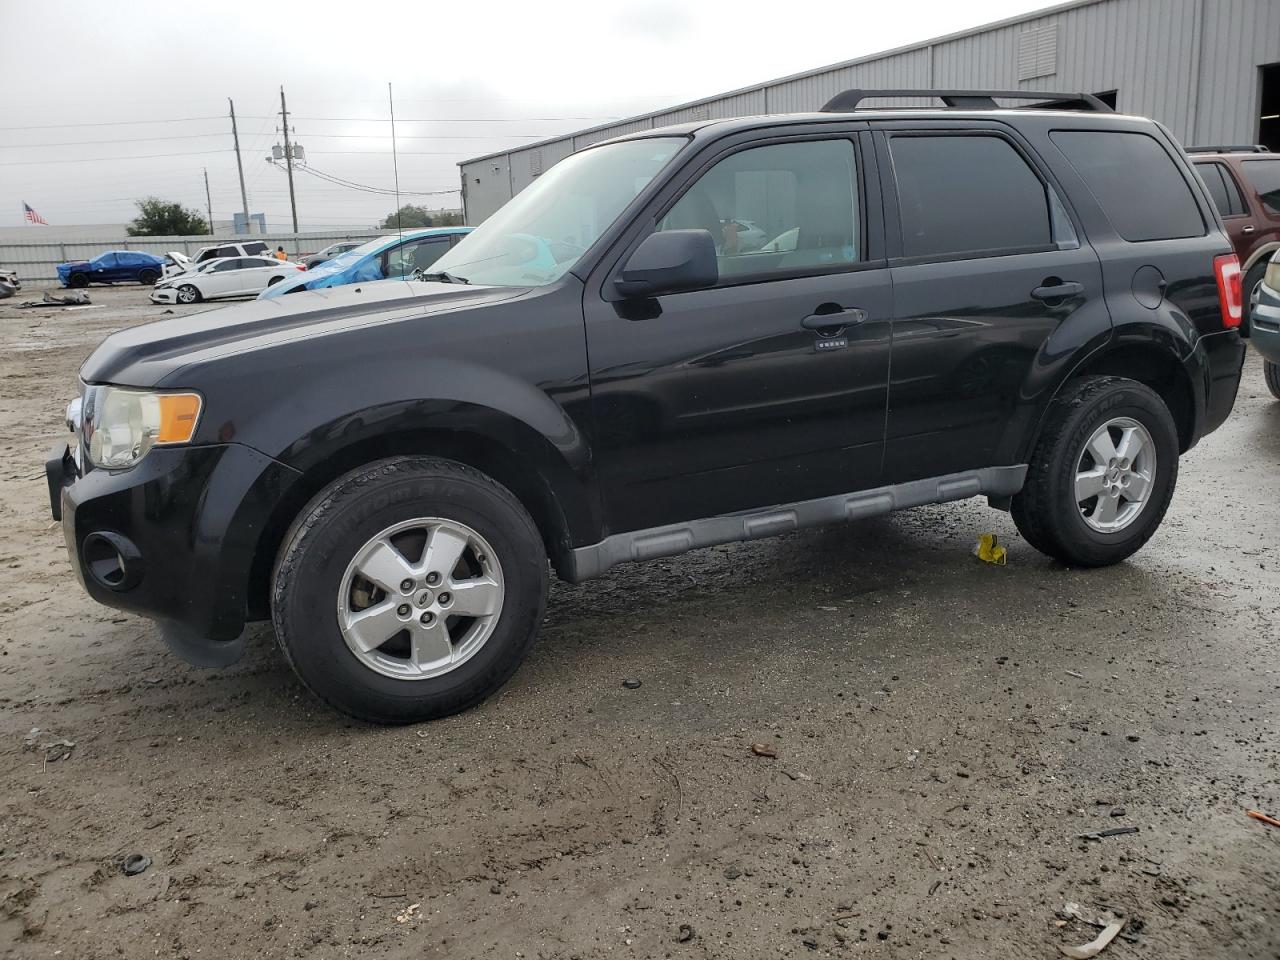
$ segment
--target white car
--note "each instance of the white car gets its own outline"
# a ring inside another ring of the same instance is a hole
[[[189,271],[166,278],[156,284],[150,296],[151,302],[188,304],[221,297],[255,296],[268,287],[305,269],[303,265],[266,256],[232,257],[206,261]]]

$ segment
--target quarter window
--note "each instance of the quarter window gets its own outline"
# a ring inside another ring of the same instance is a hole
[[[1244,212],[1243,203],[1232,179],[1220,163],[1198,163],[1196,167],[1207,187],[1220,215],[1226,217],[1239,215]]]
[[[856,158],[852,141],[842,139],[775,144],[745,150],[720,161],[693,184],[661,221],[658,230],[704,229],[710,232],[716,244],[721,278],[729,280],[846,267],[859,259],[859,222],[856,184]]]
[[[1280,213],[1280,158],[1269,160],[1247,160],[1242,163],[1242,170],[1245,177],[1257,192],[1262,203],[1271,212]]]
[[[1204,236],[1205,225],[1189,184],[1173,159],[1159,142],[1146,134],[1120,131],[1058,130],[1049,135],[1091,190],[1119,235],[1127,241],[1135,242]]]
[[[1000,137],[984,135],[892,136],[890,146],[899,202],[904,257],[952,256],[966,254],[983,255],[1053,246],[1055,219],[1069,232],[1069,222],[1059,206],[1054,217],[1045,184],[1010,143]]]

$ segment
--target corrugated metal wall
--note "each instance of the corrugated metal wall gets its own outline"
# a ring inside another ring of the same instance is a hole
[[[1120,111],[1150,116],[1164,123],[1185,143],[1245,143],[1256,138],[1261,65],[1280,62],[1280,0],[1081,0],[983,28],[778,81],[461,164],[468,223],[478,224],[544,170],[574,150],[621,134],[693,120],[815,110],[837,93],[848,88],[981,88],[1099,92],[1117,90]],[[1031,62],[1053,63],[1054,73],[1019,81],[1019,35],[1045,27],[1056,28],[1056,49],[1047,50],[1041,34]]]

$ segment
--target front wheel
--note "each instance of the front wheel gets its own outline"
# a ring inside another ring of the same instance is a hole
[[[145,286],[150,286],[155,284],[159,278],[159,273],[151,269],[145,269],[139,272],[138,277],[139,283]]]
[[[358,718],[379,723],[410,723],[449,715],[478,703],[505,683],[522,661],[537,632],[545,606],[548,579],[546,555],[539,532],[517,498],[489,477],[458,462],[431,458],[398,458],[370,464],[333,482],[304,509],[285,538],[273,577],[272,614],[280,647],[304,684],[332,707]]]
[[[1264,361],[1264,378],[1268,388],[1275,398],[1280,399],[1280,364],[1269,361]]]
[[[1066,564],[1091,567],[1106,566],[1122,561],[1142,547],[1158,528],[1173,494],[1178,470],[1179,445],[1175,422],[1160,396],[1139,382],[1117,377],[1086,377],[1067,385],[1054,401],[1031,459],[1025,485],[1012,501],[1012,517],[1020,532],[1031,545]]]
[[[88,278],[85,274],[79,273],[71,275],[68,281],[68,286],[74,288],[83,288],[88,286],[89,282]]]
[[[186,304],[198,303],[202,298],[202,294],[194,285],[188,284],[184,284],[178,287],[176,295],[179,302]]]

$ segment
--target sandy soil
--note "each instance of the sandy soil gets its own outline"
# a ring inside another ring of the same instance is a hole
[[[1280,945],[1280,830],[1244,817],[1248,807],[1280,813],[1277,753],[1280,617],[1280,411],[1251,356],[1233,419],[1186,458],[1175,502],[1161,532],[1133,561],[1108,571],[1066,571],[1025,546],[1006,517],[974,501],[621,569],[590,585],[554,588],[543,636],[512,683],[478,710],[408,730],[365,727],[328,712],[296,683],[262,627],[242,663],[217,673],[188,667],[166,652],[149,622],[93,605],[73,581],[41,473],[82,358],[110,330],[164,314],[135,288],[90,291],[102,309],[57,313],[0,308],[0,721],[0,954],[17,957],[758,958],[781,956],[1048,958],[1096,933],[1078,921],[1055,925],[1064,901],[1125,916],[1128,925],[1103,958],[1277,957]],[[1009,544],[1008,566],[987,566],[970,555],[977,535],[989,530]],[[120,863],[132,853],[151,858],[149,870],[126,877]],[[1077,836],[1119,825],[1140,831],[1092,842]],[[22,748],[31,727],[42,730],[34,751]],[[752,743],[768,744],[777,758],[754,756]]]

